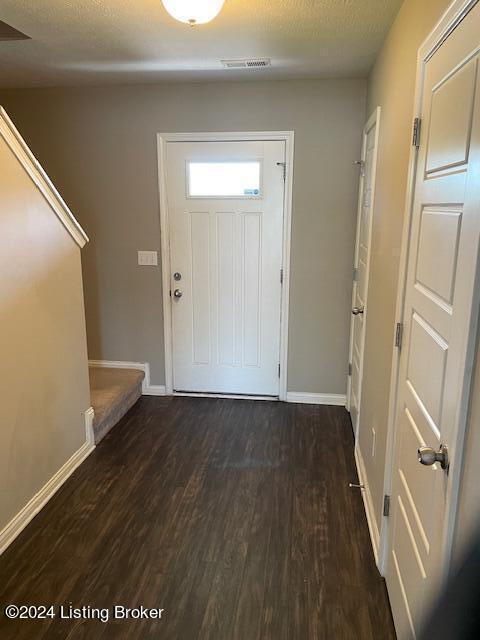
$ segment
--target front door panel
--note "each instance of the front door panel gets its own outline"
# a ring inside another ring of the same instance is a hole
[[[280,319],[284,181],[282,164],[285,160],[285,142],[176,142],[167,144],[167,196],[169,209],[170,229],[174,390],[190,392],[243,394],[279,396]]]

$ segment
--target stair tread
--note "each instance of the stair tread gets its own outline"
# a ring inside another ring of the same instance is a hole
[[[141,395],[141,387],[145,374],[142,370],[96,367],[89,367],[91,402],[95,413],[93,425],[97,442],[115,425]]]

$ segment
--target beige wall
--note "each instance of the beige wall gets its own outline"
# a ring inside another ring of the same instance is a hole
[[[376,199],[374,215],[371,280],[368,304],[369,310],[366,344],[360,444],[367,469],[368,481],[372,493],[377,522],[380,526],[382,508],[392,344],[400,249],[404,216],[408,165],[411,141],[417,50],[450,4],[450,0],[406,0],[386,40],[369,78],[367,104],[368,114],[379,104],[382,108]],[[459,533],[470,527],[480,509],[480,478],[469,452],[466,461],[464,486],[460,501]],[[470,450],[478,457],[480,453],[480,368],[479,364],[474,391],[474,403],[469,437],[471,442]],[[371,458],[371,427],[375,429],[377,437],[375,458]]]
[[[343,394],[346,387],[352,259],[355,224],[358,172],[352,163],[359,155],[365,111],[365,80],[329,80],[288,82],[203,84],[2,92],[1,100],[87,231],[92,243],[83,253],[89,351],[91,357],[113,360],[150,361],[153,384],[164,384],[164,367],[160,269],[135,266],[137,249],[160,250],[158,197],[155,134],[159,132],[243,130],[294,130],[296,150],[292,246],[290,338],[288,389],[294,391]]]
[[[4,141],[0,136],[0,384],[1,388],[0,425],[0,531],[52,477],[85,441],[84,413],[90,405],[80,255],[80,250]]]

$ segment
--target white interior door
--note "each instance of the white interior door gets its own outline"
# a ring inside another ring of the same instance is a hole
[[[237,141],[233,142],[168,142],[166,152],[166,178],[170,233],[173,359],[173,385],[174,391],[279,396],[280,331],[284,185],[285,141]]]
[[[390,535],[388,564],[386,578],[399,639],[415,637],[430,603],[438,590],[450,557],[449,540],[454,498],[452,483],[458,475],[470,375],[473,334],[478,313],[478,293],[477,278],[480,223],[480,89],[479,78],[480,8],[478,4],[426,62],[422,104],[422,136],[419,150],[408,258],[404,320],[405,336],[400,362],[392,500],[393,520]],[[447,445],[450,457],[450,470],[441,468],[441,444]],[[426,446],[433,451],[416,452]]]
[[[355,253],[355,265],[352,302],[352,316],[350,342],[350,348],[349,408],[355,434],[358,435],[364,348],[369,273],[370,267],[370,252],[375,181],[380,109],[378,108],[370,118],[364,128],[361,163],[361,176],[359,194],[356,248]]]

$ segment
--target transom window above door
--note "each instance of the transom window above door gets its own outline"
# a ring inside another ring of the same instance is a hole
[[[187,161],[187,198],[262,198],[262,165],[260,160],[249,160],[247,161]]]

